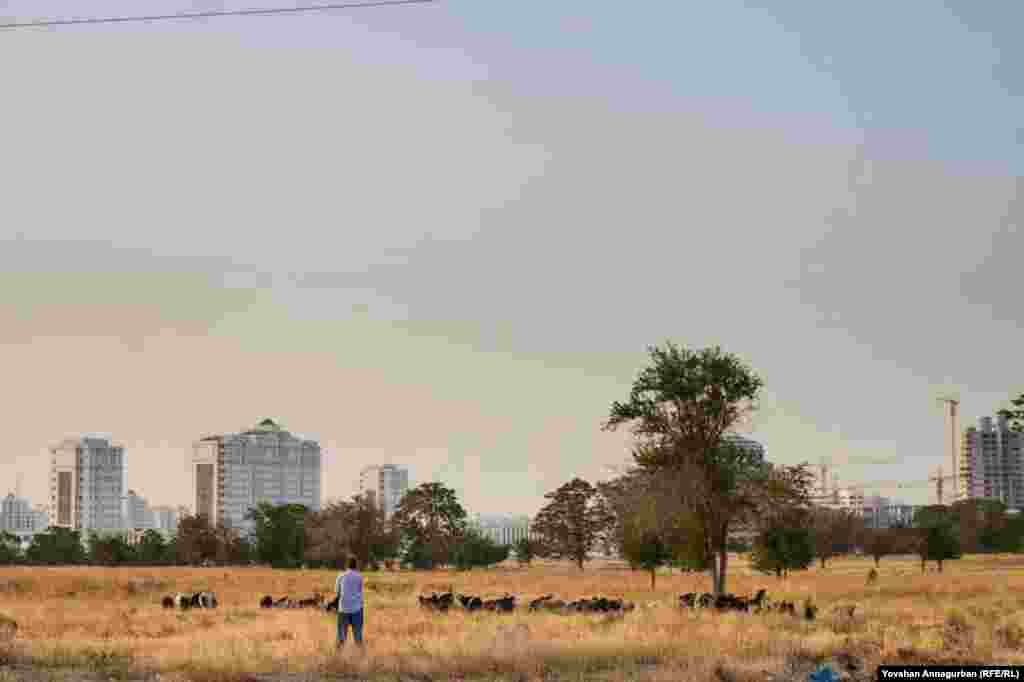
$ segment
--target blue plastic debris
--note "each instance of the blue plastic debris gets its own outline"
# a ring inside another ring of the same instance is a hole
[[[809,682],[839,682],[839,677],[831,667],[827,665],[823,665],[809,675]]]

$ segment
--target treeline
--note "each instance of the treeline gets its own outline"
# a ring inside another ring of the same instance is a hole
[[[465,512],[453,491],[438,483],[426,483],[407,493],[390,521],[368,498],[358,495],[349,500],[333,501],[317,512],[298,505],[262,503],[248,512],[246,519],[252,522],[252,533],[243,536],[237,529],[211,524],[204,515],[181,517],[177,531],[170,539],[155,530],[147,530],[136,544],[129,544],[123,534],[88,534],[84,537],[77,531],[55,526],[35,535],[23,551],[15,535],[0,534],[0,563],[40,565],[269,565],[277,568],[320,567],[341,568],[353,556],[365,570],[403,566],[419,568],[446,566],[462,569],[492,565],[508,559],[511,547],[500,546],[467,525]]]
[[[628,426],[633,434],[633,466],[619,477],[594,487],[578,479],[549,495],[550,502],[538,516],[540,551],[574,560],[582,567],[589,551],[600,543],[613,549],[635,567],[651,571],[652,588],[658,567],[669,565],[709,572],[715,595],[725,591],[729,552],[748,548],[754,567],[779,577],[819,562],[824,568],[832,558],[860,550],[879,560],[888,554],[911,553],[939,565],[966,552],[1019,552],[1024,538],[1024,520],[1007,514],[1001,503],[981,499],[921,509],[912,528],[867,529],[859,515],[812,505],[813,476],[808,465],[774,466],[764,461],[759,451],[733,438],[753,411],[762,386],[760,378],[737,357],[716,347],[692,351],[670,344],[650,348],[650,364],[639,372],[626,401],[612,403],[605,430]],[[1013,401],[1016,411],[1004,411],[1019,430],[1024,424],[1024,398]]]

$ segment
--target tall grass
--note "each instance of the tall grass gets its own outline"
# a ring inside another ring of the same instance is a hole
[[[684,611],[675,606],[679,593],[707,589],[707,577],[675,574],[659,575],[656,592],[649,591],[649,575],[590,563],[582,573],[565,565],[543,564],[527,569],[508,567],[462,573],[434,572],[371,573],[365,576],[367,651],[334,653],[335,617],[313,610],[259,610],[262,595],[302,597],[332,591],[336,574],[322,571],[277,571],[259,568],[0,568],[0,608],[18,627],[9,651],[40,666],[78,666],[99,669],[150,669],[208,679],[237,679],[245,672],[275,671],[356,673],[368,677],[398,673],[483,675],[541,679],[546,671],[573,678],[680,680],[752,675],[838,656],[854,657],[866,668],[883,661],[962,661],[1024,663],[1024,619],[1021,614],[1024,566],[1018,557],[971,557],[947,564],[945,574],[923,573],[912,559],[883,559],[875,585],[865,583],[871,561],[850,558],[781,579],[752,574],[741,559],[731,563],[730,591],[747,595],[764,586],[772,599],[812,600],[821,608],[814,623],[786,616]],[[419,609],[416,594],[451,589],[486,597],[515,593],[521,602],[551,592],[564,599],[601,595],[627,598],[639,606],[625,615],[529,613],[432,613]],[[165,611],[159,601],[165,593],[213,589],[221,605],[217,610]],[[857,604],[853,618],[835,607]]]

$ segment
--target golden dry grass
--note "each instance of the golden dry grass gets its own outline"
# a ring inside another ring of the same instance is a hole
[[[785,616],[683,611],[674,605],[680,593],[708,589],[707,576],[660,574],[655,592],[649,590],[649,576],[610,564],[589,564],[582,574],[570,566],[549,564],[523,569],[507,567],[465,573],[431,572],[366,574],[366,656],[333,653],[335,617],[315,610],[260,610],[257,603],[264,594],[301,596],[332,591],[335,574],[321,571],[277,571],[260,568],[0,568],[0,618],[17,622],[16,636],[0,644],[10,655],[32,659],[39,665],[155,670],[184,673],[194,679],[236,679],[241,673],[260,671],[357,672],[364,676],[408,674],[483,676],[487,679],[543,679],[554,671],[561,679],[648,680],[763,679],[796,660],[810,661],[851,655],[863,663],[866,680],[879,662],[967,661],[1024,664],[1024,566],[1019,556],[980,556],[947,563],[943,574],[923,573],[912,559],[883,559],[876,585],[866,585],[871,560],[848,558],[780,580],[751,573],[742,560],[732,561],[729,591],[745,595],[765,586],[772,599],[813,600],[821,610],[813,623]],[[639,606],[627,615],[527,613],[428,613],[418,607],[416,594],[449,588],[468,593],[499,596],[508,590],[522,601],[550,592],[567,599],[600,595],[625,597]],[[159,605],[164,593],[215,590],[221,606],[215,610],[170,611]],[[833,613],[835,606],[857,603],[853,619]],[[526,637],[506,631],[518,623],[526,626]]]

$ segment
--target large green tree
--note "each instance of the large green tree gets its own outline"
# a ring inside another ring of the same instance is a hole
[[[501,563],[509,557],[511,546],[498,544],[475,529],[468,529],[462,539],[454,549],[452,562],[461,570],[469,570],[475,567],[485,567]]]
[[[751,483],[764,476],[764,464],[752,449],[741,447],[727,437],[753,408],[763,381],[738,358],[716,347],[693,351],[669,343],[665,347],[650,347],[651,364],[638,374],[627,402],[614,402],[605,429],[613,430],[622,425],[630,425],[638,444],[633,455],[638,465],[657,473],[677,486],[679,499],[703,530],[704,553],[712,557],[711,567],[713,590],[716,595],[725,592],[730,528],[744,520],[756,508]]]
[[[135,548],[135,554],[138,562],[145,565],[160,565],[167,562],[167,543],[164,537],[160,532],[153,529],[149,529],[144,532]]]
[[[949,524],[937,524],[923,529],[919,552],[923,572],[925,565],[925,561],[936,561],[939,572],[942,572],[944,561],[960,558],[961,554],[960,545],[953,526]]]
[[[90,562],[95,565],[108,566],[115,566],[133,563],[136,556],[135,548],[128,544],[124,536],[119,533],[107,533],[103,534],[90,532],[88,538],[88,557]]]
[[[177,531],[173,543],[175,564],[198,565],[204,561],[217,559],[219,543],[215,530],[211,525],[206,515],[183,515],[179,520]]]
[[[1007,544],[1005,532],[1008,526],[1007,506],[1001,500],[975,498],[954,502],[949,509],[950,520],[956,528],[962,551],[970,553],[1001,551],[1012,551],[1013,542]]]
[[[531,527],[540,539],[545,556],[557,559],[566,558],[576,563],[581,570],[595,549],[603,543],[605,535],[609,532],[614,522],[614,516],[604,498],[595,486],[577,477],[544,496],[550,501],[537,513]]]
[[[50,527],[44,532],[33,535],[29,546],[26,551],[26,559],[32,564],[63,565],[71,565],[87,563],[87,555],[79,531],[61,527]]]
[[[403,561],[419,567],[432,568],[450,563],[454,556],[454,549],[466,533],[466,512],[459,502],[454,491],[437,482],[427,482],[409,491],[403,497],[393,515],[391,521],[403,537],[404,554]]]
[[[254,540],[255,553],[259,561],[283,568],[295,568],[301,565],[305,552],[305,525],[307,510],[305,506],[297,504],[274,504],[262,502],[248,511],[245,518],[252,521],[254,525],[252,536]]]
[[[22,554],[20,542],[17,536],[6,531],[0,531],[0,565],[8,565],[18,563],[22,560]]]
[[[649,572],[651,580],[651,590],[655,590],[656,573],[659,568],[669,563],[672,558],[672,552],[669,546],[656,531],[628,524],[625,532],[624,551],[623,556],[632,564]]]
[[[790,571],[806,569],[814,560],[813,538],[811,529],[805,526],[791,526],[772,524],[761,530],[754,543],[751,554],[751,564],[754,569],[764,573],[774,573],[780,578],[786,576]]]

